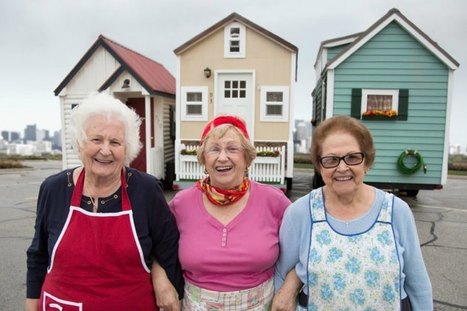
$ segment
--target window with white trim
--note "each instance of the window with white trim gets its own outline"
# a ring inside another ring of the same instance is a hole
[[[362,116],[381,115],[397,115],[399,106],[399,90],[367,89],[362,89],[361,108],[361,112]]]
[[[207,121],[208,95],[208,87],[181,87],[181,121]]]
[[[235,22],[230,24],[224,28],[224,57],[229,58],[241,58],[245,57],[245,28],[241,23]]]
[[[262,86],[260,94],[260,121],[264,121],[287,122],[288,120],[289,91],[289,87],[285,86]]]

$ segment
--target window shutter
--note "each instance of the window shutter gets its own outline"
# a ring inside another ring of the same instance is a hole
[[[398,120],[407,120],[408,118],[408,106],[409,90],[407,89],[400,89],[399,92],[399,97],[398,116]]]
[[[361,105],[362,89],[352,89],[351,102],[351,116],[358,119],[361,119]]]

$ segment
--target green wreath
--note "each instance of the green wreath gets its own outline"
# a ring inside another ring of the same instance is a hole
[[[424,171],[426,174],[426,166],[420,153],[416,150],[407,149],[401,153],[398,159],[397,164],[399,170],[402,174],[407,175],[411,175],[415,173],[423,166],[424,167]],[[416,159],[416,164],[410,167],[406,166],[405,162],[403,161],[408,157],[412,157]]]

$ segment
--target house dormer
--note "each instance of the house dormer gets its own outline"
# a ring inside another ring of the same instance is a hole
[[[245,26],[237,22],[233,22],[224,27],[224,58],[245,58],[245,47],[246,43],[245,34]]]

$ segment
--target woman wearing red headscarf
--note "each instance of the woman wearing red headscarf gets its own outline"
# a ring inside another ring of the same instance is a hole
[[[256,156],[256,151],[250,140],[244,121],[237,116],[220,115],[206,125],[201,138],[201,144],[197,155],[199,163],[205,166],[206,177],[193,186],[178,193],[169,204],[174,215],[180,232],[179,255],[186,284],[182,310],[270,310],[273,293],[273,282],[274,266],[279,254],[278,233],[284,211],[291,202],[280,190],[272,186],[258,183],[249,179],[246,175],[248,168]]]

